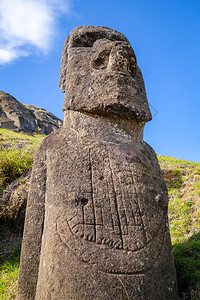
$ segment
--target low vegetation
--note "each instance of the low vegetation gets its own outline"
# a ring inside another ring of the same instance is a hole
[[[11,131],[4,129],[0,129],[0,149],[1,147],[0,156],[0,194],[6,188],[7,184],[11,182],[15,179],[20,177],[21,175],[26,173],[32,166],[35,151],[38,145],[40,144],[44,137],[43,135],[28,136],[28,135]]]
[[[7,188],[9,184],[15,180],[19,180],[20,183],[22,183],[25,175],[32,167],[35,150],[45,137],[46,136],[37,134],[33,135],[29,135],[15,132],[4,129],[0,129],[0,196]],[[15,299],[15,297],[17,286],[21,241],[21,237],[6,226],[0,224],[0,299]],[[3,213],[9,214],[13,207],[7,209],[3,209]]]
[[[161,166],[168,189],[169,197],[169,217],[170,229],[174,255],[180,294],[182,299],[188,299],[195,300],[200,299],[200,164],[198,163],[189,162],[169,157],[158,156],[159,161]]]
[[[180,294],[180,299],[189,300],[196,300],[200,299],[200,207],[200,164],[181,160],[169,157],[158,156],[168,189],[169,195],[169,217],[171,236],[176,267]],[[19,177],[32,167],[33,157],[36,147],[40,144],[44,137],[40,135],[31,136],[6,130],[0,129],[0,145],[1,149],[0,160],[0,187],[1,193],[6,187],[9,182]],[[4,226],[1,226],[0,233],[0,299],[14,299],[17,286],[21,237],[14,233]]]
[[[0,230],[0,234],[1,238],[0,243],[0,299],[4,300],[5,299],[15,299],[16,292],[17,288],[17,282],[19,266],[20,254],[20,246],[21,238],[18,236],[12,233],[12,231],[7,228],[1,225]]]

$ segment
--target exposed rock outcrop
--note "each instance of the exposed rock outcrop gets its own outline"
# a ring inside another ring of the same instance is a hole
[[[0,226],[5,225],[11,227],[15,233],[16,232],[22,236],[23,232],[24,223],[26,206],[28,194],[28,191],[30,183],[30,175],[31,171],[24,175],[8,184],[6,190],[3,191],[3,193],[0,193]]]
[[[23,104],[10,95],[1,91],[0,92],[0,128],[3,128],[15,131],[36,132],[48,135],[53,131],[61,127],[63,122],[58,118],[51,113],[45,110],[32,105]]]

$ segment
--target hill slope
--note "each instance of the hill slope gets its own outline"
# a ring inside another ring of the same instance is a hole
[[[41,142],[44,136],[39,135],[31,136],[2,129],[0,129],[0,146],[2,150],[0,157],[0,223],[1,227],[0,254],[1,259],[0,266],[0,276],[2,284],[0,280],[0,299],[13,299],[16,289],[16,284],[19,262],[19,258],[21,238],[20,233],[23,228],[23,224],[25,208],[29,184],[30,173],[35,149]],[[178,279],[181,299],[187,300],[191,299],[195,300],[200,299],[200,200],[200,164],[184,161],[169,157],[157,156],[159,160],[169,192],[169,216],[170,228]]]
[[[0,92],[0,128],[8,129],[19,132],[19,131],[32,132],[37,132],[43,134],[49,134],[54,130],[60,128],[62,125],[63,121],[56,117],[51,113],[45,110],[32,105],[23,104],[10,95],[1,91]]]
[[[180,293],[184,299],[191,299],[196,300],[200,299],[200,164],[169,157],[157,156],[168,188],[169,198],[169,214],[170,231],[174,254]]]

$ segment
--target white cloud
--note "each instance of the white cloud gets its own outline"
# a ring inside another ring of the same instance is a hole
[[[51,44],[56,28],[56,22],[60,15],[69,13],[70,7],[70,0],[0,0],[0,34],[1,38],[0,43],[0,64],[8,63],[22,56],[28,56],[36,50],[39,50],[46,54],[50,48]]]
[[[4,48],[6,49],[0,49],[0,64],[3,64],[8,63],[22,56],[28,56],[29,54],[28,52],[21,50],[9,48]]]

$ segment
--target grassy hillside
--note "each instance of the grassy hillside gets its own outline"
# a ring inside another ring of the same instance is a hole
[[[21,185],[26,178],[26,174],[31,171],[35,151],[38,145],[41,143],[45,136],[43,135],[34,135],[34,136],[21,133],[18,133],[4,129],[0,129],[0,199],[3,203],[2,194],[8,189],[10,182],[18,181]],[[14,299],[17,287],[17,281],[19,265],[21,236],[17,234],[7,226],[0,224],[0,299]],[[7,206],[0,202],[0,218],[2,214],[7,218],[11,216],[17,208],[11,204]]]
[[[39,144],[40,144],[44,137],[43,135],[30,136],[20,133],[18,133],[4,129],[0,129],[0,150],[1,148],[0,155],[0,194],[5,189],[6,185],[15,179],[19,177],[31,168],[33,160],[35,150]]]
[[[176,267],[179,286],[179,289],[183,299],[190,299],[195,300],[200,299],[200,164],[169,157],[158,156],[158,159],[161,166],[168,189],[169,197],[169,218],[171,238],[172,242]]]
[[[184,161],[169,157],[158,156],[159,161],[165,178],[169,193],[169,218],[171,235],[181,298],[185,300],[190,299],[195,300],[200,299],[200,164]],[[0,160],[0,193],[4,192],[11,180],[19,180],[27,171],[31,169],[35,149],[40,144],[44,137],[40,135],[30,136],[0,129],[0,145],[1,149]],[[16,294],[21,237],[5,226],[0,226],[0,299],[14,299]]]

